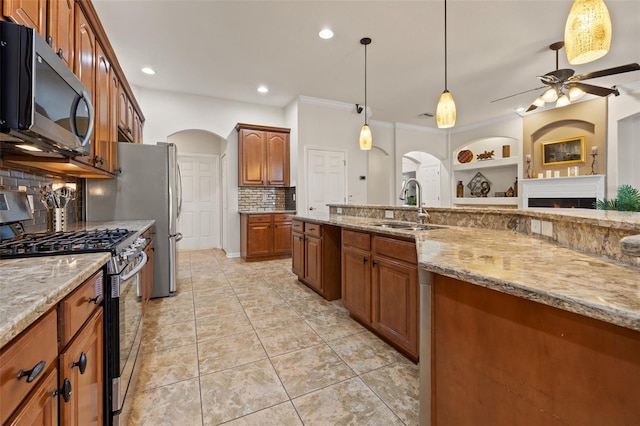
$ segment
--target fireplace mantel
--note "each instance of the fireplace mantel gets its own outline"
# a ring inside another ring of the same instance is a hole
[[[531,179],[522,180],[522,186],[523,208],[531,208],[529,204],[529,199],[542,199],[540,198],[564,200],[565,199],[591,198],[598,199],[603,199],[605,195],[605,175],[587,175],[585,176],[578,176],[551,178]]]

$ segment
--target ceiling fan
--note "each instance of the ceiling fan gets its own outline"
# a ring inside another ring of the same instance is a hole
[[[530,112],[550,102],[556,102],[556,106],[564,106],[580,98],[586,93],[598,96],[605,97],[612,94],[618,96],[619,92],[615,86],[610,88],[583,83],[580,81],[628,72],[640,70],[640,65],[637,63],[633,63],[578,75],[574,75],[574,69],[559,69],[558,56],[558,51],[564,46],[564,42],[560,41],[550,45],[549,49],[555,51],[556,59],[556,69],[548,73],[538,77],[545,86],[539,87],[491,101],[491,103],[533,91],[539,90],[548,87],[529,107],[525,112]]]

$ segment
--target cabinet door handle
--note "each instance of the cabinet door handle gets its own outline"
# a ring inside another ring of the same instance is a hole
[[[71,368],[78,367],[81,375],[85,372],[87,364],[87,358],[85,352],[82,352],[78,361],[76,362],[72,362],[71,364]]]
[[[71,398],[72,392],[72,388],[71,383],[68,378],[65,378],[63,383],[62,388],[59,389],[53,392],[54,396],[58,395],[62,395],[65,402],[69,402]]]
[[[46,40],[47,44],[50,46],[54,45],[53,44],[53,40],[52,36],[48,36]]]
[[[31,370],[26,371],[21,369],[18,373],[17,379],[19,380],[23,377],[27,376],[26,382],[29,383],[36,379],[39,374],[43,371],[46,364],[44,360],[39,361]]]
[[[374,268],[377,264],[377,263],[374,259],[374,261],[372,261],[372,265]]]
[[[92,298],[88,298],[87,300],[87,303],[99,304],[102,300],[102,296],[100,295],[96,296]]]
[[[368,260],[366,256],[364,257],[363,258],[363,264],[366,264]]]
[[[62,59],[64,55],[64,52],[62,48],[59,48],[57,52],[57,55]]]

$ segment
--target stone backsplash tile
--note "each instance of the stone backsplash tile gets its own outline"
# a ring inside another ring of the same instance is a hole
[[[279,188],[273,187],[269,188],[255,187],[240,187],[238,190],[238,206],[240,211],[262,211],[285,210],[295,210],[296,206],[295,197],[297,188],[293,187]]]
[[[28,195],[33,195],[34,203],[33,219],[23,222],[25,231],[30,233],[37,232],[42,232],[47,230],[47,210],[40,200],[40,192],[42,188],[53,183],[63,182],[76,184],[77,192],[77,199],[68,204],[67,211],[67,220],[70,225],[84,220],[83,215],[83,205],[84,179],[58,176],[42,170],[25,166],[12,164],[4,161],[0,158],[0,188],[10,190],[19,190],[20,185],[26,187]]]

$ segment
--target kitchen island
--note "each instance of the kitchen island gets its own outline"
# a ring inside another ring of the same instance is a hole
[[[509,211],[501,221],[504,229],[493,229],[451,226],[422,231],[383,228],[374,225],[386,220],[363,209],[356,216],[334,215],[298,217],[303,220],[378,233],[411,236],[415,239],[421,282],[420,358],[421,368],[421,424],[634,424],[640,417],[640,392],[637,384],[640,380],[640,271],[636,265],[567,248],[548,238],[533,237],[528,234],[531,218],[554,221],[573,221],[572,226],[610,228],[640,234],[640,215],[597,212],[579,212],[574,216],[556,211]],[[431,220],[463,214],[468,224],[481,220],[472,214],[487,216],[482,210],[463,212],[458,209],[436,209]]]

